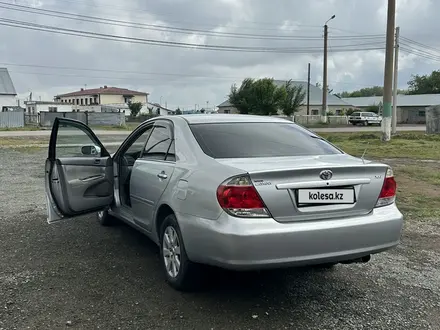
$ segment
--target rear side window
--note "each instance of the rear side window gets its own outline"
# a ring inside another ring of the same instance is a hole
[[[353,115],[351,116],[360,116],[360,113],[356,112],[351,114]]]
[[[217,123],[213,124],[197,124],[189,125],[197,141],[204,153],[213,158],[239,158],[272,157],[301,156],[337,154],[342,153],[338,149],[310,132],[294,124],[288,123]]]

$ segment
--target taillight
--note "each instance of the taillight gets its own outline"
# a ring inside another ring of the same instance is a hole
[[[396,182],[394,178],[393,172],[391,168],[388,168],[384,182],[377,202],[376,207],[386,206],[394,203],[395,202],[397,186]]]
[[[230,178],[221,184],[217,189],[217,198],[220,205],[225,211],[231,215],[238,217],[269,217],[269,213],[265,205],[248,176],[240,176],[238,177]]]

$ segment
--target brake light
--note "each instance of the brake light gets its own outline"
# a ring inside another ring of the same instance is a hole
[[[388,168],[380,194],[378,200],[376,204],[376,207],[380,207],[390,205],[394,203],[395,202],[397,186],[396,182],[394,178],[393,172],[391,168]]]
[[[269,217],[269,213],[265,205],[248,176],[237,177],[231,178],[222,183],[217,189],[217,199],[221,207],[229,214],[238,217]]]

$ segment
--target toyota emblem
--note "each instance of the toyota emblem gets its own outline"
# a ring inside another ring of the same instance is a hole
[[[329,180],[331,179],[333,174],[331,170],[325,170],[321,171],[319,175],[322,180]]]

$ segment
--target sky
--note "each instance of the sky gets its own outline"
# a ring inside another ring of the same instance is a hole
[[[383,83],[387,0],[144,0],[0,0],[0,67],[7,67],[21,100],[33,92],[33,99],[52,100],[55,94],[77,91],[81,88],[94,88],[106,85],[132,89],[149,93],[149,101],[161,103],[169,108],[193,109],[217,106],[226,99],[232,84],[239,84],[246,77],[302,80],[307,82],[307,66],[311,64],[311,83],[322,83],[323,57],[323,25],[334,14],[334,19],[329,22],[328,86],[336,92],[355,90]],[[440,0],[397,0],[396,24],[403,38],[400,51],[398,86],[405,89],[412,74],[426,74],[440,67],[440,39],[435,33],[440,27],[437,13],[440,12]],[[28,23],[49,27],[50,32],[38,30]],[[91,33],[105,35],[108,40],[90,38]],[[87,36],[67,35],[60,33],[76,33],[86,30]],[[150,44],[156,40],[163,44]]]

